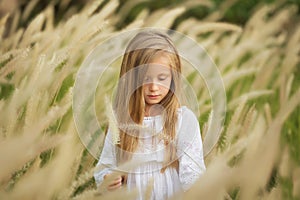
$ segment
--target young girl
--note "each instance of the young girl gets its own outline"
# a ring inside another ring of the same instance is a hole
[[[120,78],[114,100],[113,108],[117,123],[120,140],[117,144],[113,142],[115,136],[110,125],[108,130],[100,159],[97,165],[98,170],[94,175],[98,187],[104,184],[107,190],[112,191],[121,187],[126,187],[130,190],[136,188],[139,193],[138,199],[145,199],[146,187],[152,182],[151,199],[166,199],[176,194],[189,189],[205,170],[201,137],[199,125],[196,117],[192,111],[185,106],[180,106],[181,96],[181,65],[180,58],[172,41],[167,35],[159,32],[146,30],[139,33],[130,41],[123,58],[120,73]],[[126,176],[119,176],[112,180],[108,178],[112,172],[117,171],[119,166],[127,162],[134,162],[138,165],[133,169],[129,170]]]

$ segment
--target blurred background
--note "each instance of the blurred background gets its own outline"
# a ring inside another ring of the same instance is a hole
[[[264,0],[242,1],[238,0],[224,1],[218,0],[200,1],[166,0],[155,0],[151,1],[141,0],[133,1],[119,0],[117,8],[112,13],[121,15],[123,17],[116,23],[116,28],[120,29],[123,28],[135,19],[139,13],[146,9],[150,12],[153,12],[160,9],[170,9],[181,6],[186,7],[186,10],[177,17],[170,28],[176,29],[177,26],[185,20],[189,18],[195,18],[199,20],[205,20],[208,16],[216,11],[220,12],[219,16],[211,17],[210,21],[230,22],[239,25],[245,25],[253,13],[259,6],[266,5],[270,6],[278,1],[275,0]],[[21,27],[26,27],[33,18],[48,6],[53,5],[55,10],[54,21],[56,25],[59,21],[68,19],[73,14],[79,12],[88,4],[94,3],[93,1],[85,0],[61,0],[63,1],[53,0],[40,1],[38,0],[29,1],[23,0],[2,0],[0,4],[0,17],[2,17],[9,13],[19,12],[23,13],[26,9],[29,9],[28,5],[31,5],[30,13],[27,13],[26,19],[20,19],[18,25]],[[283,7],[284,6],[293,5],[299,8],[300,1],[296,0],[281,1]],[[99,9],[109,2],[108,0],[103,0],[98,9]],[[299,14],[299,10],[296,12]]]

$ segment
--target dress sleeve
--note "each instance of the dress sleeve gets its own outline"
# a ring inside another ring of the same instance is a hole
[[[110,130],[108,129],[104,144],[100,158],[96,166],[96,169],[94,173],[94,177],[97,185],[98,186],[102,183],[105,175],[111,173],[112,173],[113,169],[116,168],[116,159],[115,146],[112,141],[112,136]]]
[[[178,134],[178,138],[177,155],[179,158],[179,177],[183,190],[187,191],[198,178],[204,173],[206,169],[204,161],[203,152],[203,147],[201,137],[199,124],[197,119],[193,112],[185,108],[182,115],[181,123]]]

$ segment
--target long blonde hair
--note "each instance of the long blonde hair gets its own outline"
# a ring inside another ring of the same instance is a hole
[[[143,95],[143,88],[142,84],[147,67],[143,67],[141,70],[133,71],[132,70],[142,65],[147,66],[151,60],[155,56],[162,53],[168,57],[171,69],[172,79],[169,92],[159,104],[165,109],[163,117],[164,123],[163,132],[164,138],[164,142],[167,148],[166,151],[166,164],[173,162],[169,165],[178,169],[178,161],[176,157],[176,150],[174,145],[170,144],[170,140],[175,141],[177,114],[179,106],[179,101],[177,97],[181,86],[180,85],[181,62],[177,51],[171,39],[165,34],[154,31],[142,31],[135,36],[130,42],[127,47],[122,61],[119,80],[126,74],[126,78],[123,78],[118,85],[114,103],[114,109],[116,114],[117,120],[119,124],[128,124],[132,121],[137,124],[141,125],[143,121],[144,117],[145,101]],[[138,143],[138,130],[124,130],[124,128],[120,128],[120,142],[117,146],[118,151],[118,163],[122,163],[128,161],[130,158],[130,153],[132,153],[136,150]],[[163,172],[167,166],[160,170]]]

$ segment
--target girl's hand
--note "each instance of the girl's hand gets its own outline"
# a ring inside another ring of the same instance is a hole
[[[121,187],[122,185],[122,176],[119,176],[117,177],[109,183],[107,189],[110,190],[114,190]],[[109,176],[111,175],[109,174],[107,174],[104,176],[104,180],[105,179]]]

